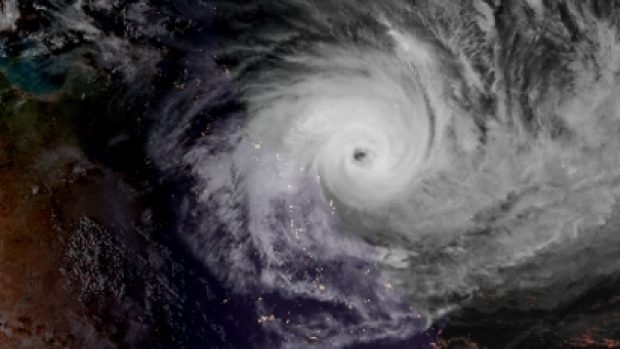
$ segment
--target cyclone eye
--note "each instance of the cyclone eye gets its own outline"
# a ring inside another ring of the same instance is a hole
[[[353,156],[354,160],[358,162],[362,162],[366,159],[367,155],[366,151],[360,149],[356,149],[354,152]]]
[[[352,159],[355,166],[366,168],[367,167],[372,166],[374,155],[371,150],[362,148],[358,148],[353,150]]]

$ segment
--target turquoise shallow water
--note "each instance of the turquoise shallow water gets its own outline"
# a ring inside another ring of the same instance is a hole
[[[29,93],[39,96],[49,95],[56,92],[62,88],[65,82],[68,69],[56,67],[52,67],[53,63],[49,59],[43,58],[0,58],[0,70],[6,73],[12,84]]]

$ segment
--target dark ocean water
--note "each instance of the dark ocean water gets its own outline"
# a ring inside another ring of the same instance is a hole
[[[15,57],[13,58],[0,58],[0,68],[9,78],[13,85],[27,92],[37,96],[45,96],[56,92],[62,88],[65,82],[68,71],[61,68],[49,69],[52,64],[52,60],[44,57],[22,58]]]

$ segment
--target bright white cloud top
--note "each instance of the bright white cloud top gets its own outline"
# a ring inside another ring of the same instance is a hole
[[[580,278],[604,276],[618,269],[618,262],[604,257],[617,250],[618,236],[605,227],[614,217],[620,187],[617,155],[620,151],[617,75],[619,58],[615,28],[582,10],[583,21],[577,24],[592,40],[580,42],[571,53],[554,52],[558,64],[540,63],[541,52],[533,50],[516,62],[501,45],[490,8],[479,0],[474,7],[439,1],[416,18],[419,27],[408,26],[387,7],[379,15],[377,38],[364,45],[340,38],[333,43],[318,42],[277,54],[275,60],[248,74],[245,64],[211,80],[212,87],[191,108],[179,113],[177,99],[164,108],[162,127],[154,136],[154,155],[165,170],[164,156],[171,155],[192,171],[194,198],[179,210],[187,220],[181,228],[196,255],[236,292],[315,302],[313,310],[282,314],[268,302],[257,302],[257,311],[265,327],[287,339],[285,346],[295,349],[318,339],[331,348],[383,338],[405,338],[425,326],[424,320],[457,306],[473,295],[509,297],[513,290],[540,291],[541,307],[555,307],[565,295],[549,290],[563,288]],[[210,123],[207,136],[184,148],[173,145],[187,133],[187,120],[217,102],[229,87],[237,91],[244,114]],[[288,37],[281,34],[259,47],[236,45],[223,48],[223,54],[269,50]],[[538,25],[551,33],[539,2],[531,1]],[[523,35],[533,42],[542,34],[525,30]],[[196,92],[189,85],[181,94],[191,99]],[[403,5],[402,13],[422,11]]]

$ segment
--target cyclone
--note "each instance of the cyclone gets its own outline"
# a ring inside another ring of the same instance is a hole
[[[587,248],[603,251],[606,244],[617,239],[605,225],[613,219],[619,193],[616,154],[620,147],[613,130],[618,126],[615,79],[617,65],[615,28],[580,7],[582,31],[593,39],[567,53],[569,37],[557,39],[542,17],[532,17],[542,29],[515,34],[514,43],[526,36],[531,54],[513,60],[514,48],[503,46],[488,3],[474,0],[474,6],[444,2],[398,8],[376,6],[371,28],[358,36],[329,27],[325,18],[337,23],[337,10],[311,3],[303,20],[286,22],[289,32],[246,33],[252,40],[230,39],[217,53],[220,65],[202,50],[186,55],[185,83],[154,112],[159,124],[151,136],[150,153],[162,171],[184,177],[189,188],[179,208],[179,233],[196,256],[236,294],[254,297],[258,323],[279,339],[274,347],[298,348],[318,341],[327,347],[339,347],[385,339],[405,339],[425,329],[433,321],[477,297],[508,298],[516,290],[543,294],[550,309],[567,300],[568,295],[555,292],[585,276],[584,261],[571,256],[586,254]],[[610,276],[618,265],[608,263],[586,277]],[[541,49],[543,39],[560,41],[548,51]],[[343,7],[340,13],[368,15],[364,10]],[[321,30],[330,33],[324,40],[311,38]]]
[[[306,65],[305,69],[316,70],[318,74],[302,73],[300,77],[290,82],[275,81],[271,84],[263,82],[251,87],[248,92],[252,118],[248,127],[249,136],[260,144],[284,153],[289,159],[315,174],[327,194],[350,208],[362,209],[388,205],[397,201],[436,167],[440,144],[441,130],[436,129],[438,121],[427,97],[429,92],[420,81],[428,79],[422,71],[428,63],[413,55],[406,61],[375,52],[346,52],[322,53],[328,57],[305,58],[309,62],[294,62]]]
[[[2,304],[20,310],[0,318],[10,339],[67,344],[77,338],[127,346],[254,348],[341,348],[426,347],[438,341],[439,329],[448,322],[443,345],[489,347],[617,346],[618,315],[620,192],[620,9],[615,1],[401,0],[390,1],[242,0],[109,1],[0,0],[0,64],[3,88],[0,161],[7,170],[3,212],[20,227],[0,240],[8,267],[0,271],[15,282]],[[40,258],[41,243],[59,240],[65,248],[63,266]],[[50,297],[35,297],[52,276],[68,281],[62,291],[50,286]],[[58,341],[46,331],[66,323],[76,332]],[[38,307],[52,313],[47,327],[38,324]],[[46,264],[31,268],[30,259]],[[64,304],[74,297],[76,309]]]

